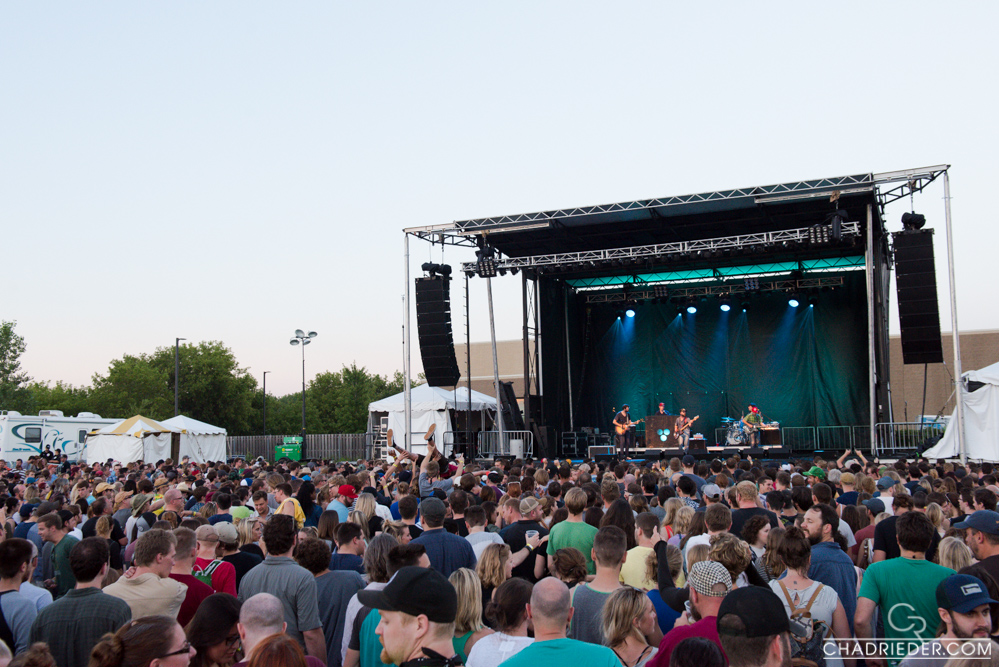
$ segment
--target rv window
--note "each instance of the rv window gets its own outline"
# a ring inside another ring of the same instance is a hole
[[[82,430],[79,430],[79,444],[84,444],[87,432],[88,431],[80,429]]]
[[[27,427],[24,431],[26,443],[41,443],[41,427]]]

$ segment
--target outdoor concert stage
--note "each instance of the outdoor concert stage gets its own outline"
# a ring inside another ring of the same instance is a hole
[[[789,451],[870,447],[875,423],[890,421],[888,342],[890,236],[883,217],[884,205],[920,191],[946,171],[944,166],[883,174],[865,174],[475,220],[405,230],[410,235],[431,242],[479,249],[480,260],[460,265],[466,279],[495,271],[504,279],[521,281],[525,363],[524,414],[537,442],[534,455],[562,456],[569,442],[580,455],[579,439],[612,431],[612,418],[627,403],[634,421],[652,414],[660,402],[674,415],[682,408],[699,419],[690,431],[703,434],[705,450],[738,448],[723,428],[745,415],[750,401],[761,407],[763,420],[778,427],[779,444]],[[672,450],[676,437],[659,429],[639,431],[647,457],[657,443]]]

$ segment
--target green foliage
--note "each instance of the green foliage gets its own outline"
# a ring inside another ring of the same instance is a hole
[[[267,405],[267,433],[291,435],[301,432],[302,392],[279,397],[262,395],[255,380],[220,341],[181,345],[179,350],[180,366],[179,410],[181,414],[225,428],[232,436],[263,433],[263,405]],[[23,399],[21,407],[10,407],[24,412],[48,409],[62,410],[67,416],[90,410],[107,417],[125,418],[138,414],[157,420],[169,419],[174,413],[174,347],[163,347],[150,354],[126,355],[111,362],[106,373],[94,374],[92,387],[75,387],[58,381],[53,385],[39,382],[28,384],[30,379],[18,369],[17,358],[24,347],[23,340],[13,334],[13,326],[5,323],[3,331],[11,341],[14,365],[8,364],[6,354],[0,360],[19,380]],[[322,372],[311,381],[306,394],[306,419],[308,433],[361,433],[367,430],[367,407],[370,402],[401,392],[404,386],[403,374],[397,371],[391,378],[369,373],[366,368],[351,364],[336,372]]]
[[[404,386],[402,374],[397,372],[391,381],[384,376],[369,373],[365,368],[352,363],[335,373],[327,372],[321,373],[311,382],[306,395],[307,419],[312,415],[314,421],[309,421],[308,430],[314,433],[360,433],[367,431],[368,403],[401,392]]]
[[[53,387],[47,382],[33,382],[28,387],[33,399],[32,413],[42,410],[61,410],[65,416],[74,416],[82,412],[95,412],[89,387],[76,387],[58,380]]]
[[[16,321],[1,321],[0,326],[0,409],[13,410],[24,412],[30,411],[32,407],[32,396],[27,386],[31,379],[21,368],[20,358],[26,348],[24,338],[15,332]]]

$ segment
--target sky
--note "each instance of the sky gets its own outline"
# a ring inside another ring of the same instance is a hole
[[[283,395],[301,388],[301,351],[288,343],[296,328],[319,332],[306,351],[306,376],[354,363],[383,375],[402,369],[403,228],[462,219],[950,163],[960,330],[999,329],[991,269],[999,233],[992,201],[997,164],[995,3],[882,2],[804,3],[573,2],[169,2],[20,2],[0,6],[0,224],[4,260],[0,265],[0,319],[14,320],[27,345],[22,367],[36,380],[87,384],[114,359],[174,345],[174,338],[223,341],[258,380],[268,370],[268,391]],[[913,202],[935,229],[941,324],[950,331],[942,184],[937,181]],[[520,280],[494,281],[499,339],[520,337]],[[412,277],[428,259],[456,264],[469,254],[416,242],[411,244]],[[484,280],[472,287],[471,340],[489,339]],[[892,231],[909,203],[901,201],[885,215]],[[422,368],[413,336],[413,373]],[[456,337],[464,337],[463,316],[456,315]]]

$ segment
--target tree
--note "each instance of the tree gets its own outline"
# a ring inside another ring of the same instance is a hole
[[[24,338],[15,332],[16,321],[1,321],[0,326],[0,409],[28,411],[32,408],[32,396],[27,386],[31,379],[21,368],[20,358],[26,348]]]
[[[48,382],[33,382],[28,387],[33,399],[33,406],[32,411],[45,410],[59,410],[68,416],[76,415],[82,412],[93,412],[93,406],[90,389],[86,387],[76,387],[58,380],[53,387]]]
[[[260,432],[252,407],[253,396],[256,391],[256,380],[240,367],[231,351],[219,341],[182,345],[179,350],[180,366],[179,410],[181,414],[224,428],[233,436]],[[128,355],[112,361],[106,375],[94,374],[91,400],[95,409],[105,416],[125,417],[140,414],[156,420],[168,419],[174,415],[174,347],[162,347],[152,354]]]
[[[400,392],[404,386],[403,374],[396,372],[391,382],[387,377],[369,373],[365,368],[353,363],[349,366],[344,365],[338,373],[326,372],[318,374],[310,384],[306,394],[308,431],[312,433],[361,433],[367,431],[368,409],[369,403]]]

